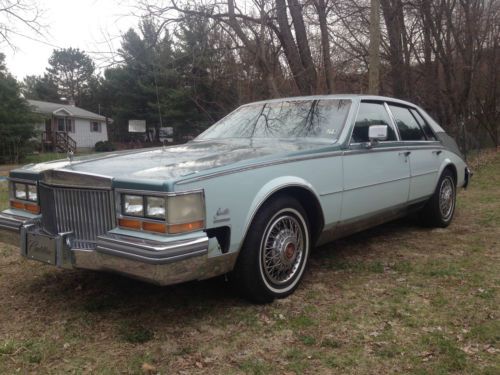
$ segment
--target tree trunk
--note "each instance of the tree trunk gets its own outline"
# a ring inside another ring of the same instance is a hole
[[[305,70],[296,44],[295,43],[288,20],[286,1],[284,0],[275,0],[276,8],[276,12],[279,29],[278,37],[282,45],[284,53],[298,89],[302,95],[309,95],[313,93],[313,88]]]
[[[309,45],[307,34],[303,17],[302,9],[297,0],[288,0],[289,7],[292,18],[299,55],[306,74],[306,81],[310,88],[310,92],[313,93],[316,91],[317,81],[317,74]]]
[[[402,5],[401,0],[380,0],[386,25],[389,42],[389,59],[391,67],[391,77],[393,92],[393,96],[400,98],[406,97],[403,49],[403,43],[402,36],[405,31],[402,27],[399,17],[400,12],[399,9]]]
[[[330,46],[327,21],[326,2],[325,0],[318,0],[315,5],[318,15],[321,37],[321,45],[323,64],[327,94],[330,94],[334,92],[334,83],[332,66],[330,56]]]

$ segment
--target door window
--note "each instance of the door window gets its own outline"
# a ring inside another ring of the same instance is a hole
[[[397,139],[396,134],[391,124],[390,118],[383,103],[367,102],[361,102],[351,139],[351,143],[358,143],[369,142],[368,131],[370,125],[388,125],[388,134],[387,141],[396,141]]]
[[[420,127],[417,121],[410,112],[408,108],[400,106],[392,105],[388,105],[394,117],[402,140],[407,141],[419,141],[426,140],[424,133]]]
[[[57,121],[57,128],[59,132],[67,132],[74,133],[74,123],[71,119],[67,118],[58,118]]]

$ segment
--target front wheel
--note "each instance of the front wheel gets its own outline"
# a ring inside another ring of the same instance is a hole
[[[278,196],[265,203],[258,212],[252,223],[238,258],[233,275],[239,289],[248,299],[258,303],[266,303],[271,302],[276,298],[286,297],[296,289],[302,277],[310,251],[310,234],[307,216],[299,202],[294,198],[286,196]]]
[[[420,218],[423,225],[434,227],[447,227],[451,222],[455,211],[456,197],[456,186],[455,179],[452,173],[448,168],[442,174],[440,178],[435,191],[433,195],[422,210],[420,214]]]

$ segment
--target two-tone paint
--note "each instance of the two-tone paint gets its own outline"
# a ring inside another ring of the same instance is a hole
[[[174,194],[190,191],[203,191],[205,202],[205,230],[181,235],[161,235],[115,228],[100,237],[95,250],[74,249],[64,233],[58,240],[58,251],[71,255],[57,266],[110,270],[161,284],[167,284],[210,277],[231,271],[256,213],[272,195],[285,192],[297,197],[308,214],[316,244],[320,244],[402,215],[410,209],[422,206],[434,192],[439,178],[445,167],[453,171],[457,186],[466,186],[469,177],[467,167],[454,142],[435,121],[415,105],[391,98],[347,95],[307,97],[307,99],[349,99],[352,104],[344,126],[337,139],[314,141],[302,139],[245,139],[195,140],[183,145],[105,154],[25,166],[10,173],[12,182],[18,179],[38,181],[55,186],[92,187],[114,190],[165,192]],[[401,104],[416,109],[431,126],[438,140],[409,142],[399,140],[369,146],[350,142],[359,105],[364,100]],[[13,208],[0,213],[0,228],[21,229],[22,255],[27,256],[28,241],[38,218]],[[286,100],[305,100],[301,97]]]

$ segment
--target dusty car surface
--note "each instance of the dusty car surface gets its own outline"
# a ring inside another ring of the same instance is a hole
[[[60,267],[111,271],[163,285],[208,278],[228,273],[246,297],[257,302],[266,302],[292,294],[302,278],[311,251],[315,246],[418,210],[422,223],[432,226],[447,227],[453,218],[457,188],[468,185],[470,173],[455,143],[426,112],[414,104],[390,98],[373,96],[336,95],[278,99],[247,104],[237,109],[187,144],[169,147],[113,153],[25,166],[10,172],[10,208],[0,213],[0,228],[19,232],[21,256]]]

